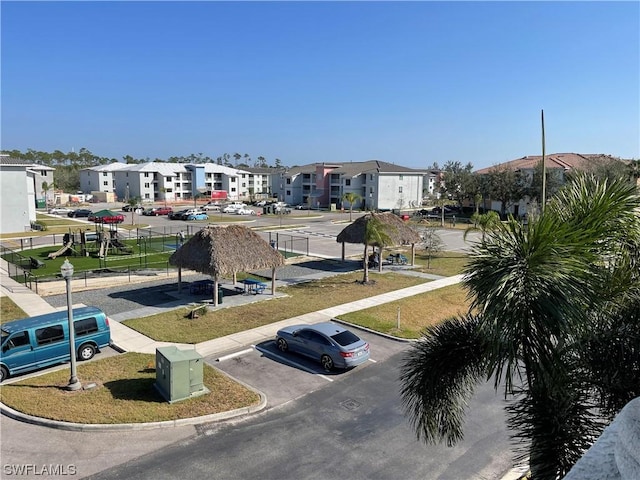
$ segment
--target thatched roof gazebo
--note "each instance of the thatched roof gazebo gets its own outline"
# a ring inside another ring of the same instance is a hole
[[[381,223],[386,234],[391,239],[392,245],[396,246],[403,245],[411,245],[411,265],[415,264],[415,244],[421,241],[420,235],[395,214],[389,212],[377,213],[372,212],[360,217],[355,221],[343,229],[337,236],[337,242],[342,244],[342,259],[344,262],[345,256],[345,243],[356,243],[365,244],[365,235],[367,227],[367,223],[375,219]],[[378,245],[373,242],[372,246],[381,248],[389,245]],[[379,267],[381,267],[382,262],[380,257]],[[363,260],[367,263],[367,257]]]
[[[285,261],[283,256],[256,233],[247,227],[236,225],[223,226],[211,225],[204,228],[198,232],[174,252],[169,259],[169,264],[179,267],[179,288],[181,288],[181,269],[185,268],[206,274],[211,275],[214,281],[213,296],[214,307],[218,305],[218,281],[220,276],[233,275],[233,281],[235,285],[237,272],[268,268],[272,268],[271,294],[275,294],[275,268],[284,265]]]

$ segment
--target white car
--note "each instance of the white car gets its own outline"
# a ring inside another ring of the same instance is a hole
[[[220,211],[221,209],[219,204],[207,204],[202,207],[203,210],[208,211]]]
[[[49,210],[48,213],[58,215],[69,215],[67,214],[74,211],[74,210],[70,208],[64,207],[54,207]]]
[[[222,212],[225,213],[236,213],[236,211],[242,208],[244,208],[244,205],[230,204],[232,205],[227,205],[227,206],[223,208]]]
[[[256,215],[256,212],[253,210],[248,208],[242,207],[238,209],[234,212],[234,213],[238,215]]]

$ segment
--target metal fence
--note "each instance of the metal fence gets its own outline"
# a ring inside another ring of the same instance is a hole
[[[309,239],[306,237],[296,236],[281,232],[269,232],[269,242],[272,247],[275,248],[286,257],[293,256],[297,254],[309,255]]]

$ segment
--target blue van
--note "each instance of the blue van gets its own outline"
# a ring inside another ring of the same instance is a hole
[[[68,322],[67,310],[9,322],[1,324],[0,382],[12,375],[31,371],[70,360]],[[105,313],[96,307],[81,307],[73,310],[76,355],[78,360],[89,360],[102,348],[110,345],[110,331],[109,320]]]

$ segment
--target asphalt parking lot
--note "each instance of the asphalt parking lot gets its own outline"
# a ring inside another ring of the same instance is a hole
[[[274,339],[250,346],[245,349],[224,357],[206,357],[205,361],[230,375],[234,378],[255,388],[266,394],[268,403],[267,408],[273,408],[287,403],[324,387],[336,381],[348,381],[351,376],[406,349],[410,343],[392,339],[352,327],[348,328],[370,344],[371,356],[368,362],[346,371],[341,370],[325,371],[320,364],[301,355],[289,352],[284,353],[278,350]]]

